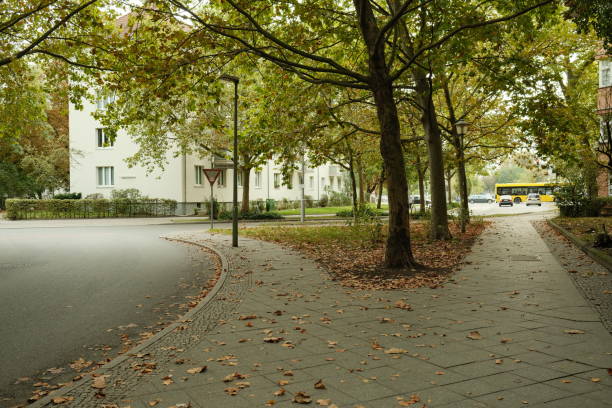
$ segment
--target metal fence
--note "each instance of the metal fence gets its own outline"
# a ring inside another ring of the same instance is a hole
[[[103,199],[97,200],[38,200],[10,199],[6,201],[7,217],[14,220],[23,219],[61,219],[139,217],[150,217],[175,216],[177,202],[172,200],[135,200],[123,199],[107,200]]]

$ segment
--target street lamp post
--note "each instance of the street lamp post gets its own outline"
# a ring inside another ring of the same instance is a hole
[[[459,138],[458,142],[459,144],[459,159],[462,163],[459,163],[459,181],[462,188],[460,192],[461,196],[460,222],[461,232],[465,232],[466,228],[466,223],[469,222],[469,215],[467,191],[467,177],[465,173],[464,149],[464,137],[468,131],[469,123],[461,119],[455,123],[456,132]]]
[[[305,158],[302,154],[301,169],[302,173],[300,189],[301,189],[301,193],[300,214],[300,219],[301,223],[305,223]]]
[[[238,169],[238,91],[239,77],[228,75],[222,75],[219,79],[234,83],[234,115],[233,113],[234,123],[233,156],[233,200],[232,223],[232,247],[238,247],[238,196],[237,183],[238,179],[237,175]]]

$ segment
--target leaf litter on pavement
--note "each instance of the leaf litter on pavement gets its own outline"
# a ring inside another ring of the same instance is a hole
[[[460,264],[475,240],[488,224],[484,222],[472,222],[465,233],[461,233],[457,224],[451,223],[450,228],[453,239],[446,241],[433,241],[428,238],[427,223],[411,223],[411,245],[416,260],[422,267],[417,270],[389,270],[382,267],[385,248],[384,239],[373,242],[355,232],[355,227],[347,226],[263,227],[240,230],[248,237],[276,242],[302,252],[325,267],[332,277],[344,286],[357,289],[374,290],[400,289],[426,287],[437,288],[452,278],[450,272]]]

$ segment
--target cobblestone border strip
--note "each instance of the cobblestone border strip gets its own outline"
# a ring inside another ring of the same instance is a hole
[[[569,273],[570,278],[586,301],[598,314],[603,325],[610,334],[612,334],[612,316],[610,312],[612,305],[605,297],[609,295],[603,295],[596,291],[603,288],[589,279],[585,280],[579,273]],[[591,255],[586,249],[590,249],[586,243],[578,239],[572,234],[550,220],[547,220],[547,224],[566,238],[580,250],[593,258],[595,264],[599,264],[604,268],[609,269],[609,267],[596,258]],[[551,241],[553,237],[546,237],[542,237],[555,257],[560,256],[555,246]],[[602,255],[609,258],[606,254]],[[604,281],[599,281],[600,284]]]
[[[548,224],[555,229],[564,236],[577,246],[577,247],[595,260],[610,271],[612,272],[612,257],[607,255],[602,252],[592,248],[585,242],[581,240],[571,233],[553,221],[549,219]]]
[[[96,374],[103,375],[107,372],[125,362],[141,351],[148,348],[164,339],[187,321],[196,316],[214,300],[227,281],[229,274],[229,261],[220,251],[213,246],[208,244],[194,242],[182,239],[167,237],[162,237],[163,239],[198,246],[207,250],[219,258],[221,265],[221,273],[219,278],[215,285],[202,301],[188,312],[179,320],[173,323],[142,343],[134,347],[127,352],[115,358],[99,369],[94,371]],[[84,375],[81,379],[68,386],[55,390],[39,400],[26,406],[29,408],[42,408],[48,406],[55,406],[51,400],[56,397],[68,395],[72,393],[76,393],[79,388],[87,386],[92,378],[92,372]]]

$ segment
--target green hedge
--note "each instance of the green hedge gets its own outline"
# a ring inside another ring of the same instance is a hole
[[[176,200],[156,199],[85,199],[75,200],[53,199],[42,200],[30,199],[8,199],[6,202],[7,218],[14,220],[21,219],[54,219],[77,218],[136,217],[173,216],[176,210],[177,204]]]
[[[560,215],[566,217],[599,217],[601,214],[601,210],[608,205],[612,205],[612,197],[599,197],[591,199],[579,197],[571,200],[568,199],[564,200],[558,200],[557,205],[560,211]]]
[[[384,216],[388,216],[388,212],[368,206],[358,209],[358,215],[362,217]],[[347,209],[336,212],[336,216],[341,217],[353,217],[353,209]]]
[[[238,218],[242,220],[272,220],[283,219],[283,216],[279,213],[275,211],[264,212],[254,211],[250,211],[248,212],[240,212]],[[232,211],[222,211],[219,215],[219,220],[232,220]]]

